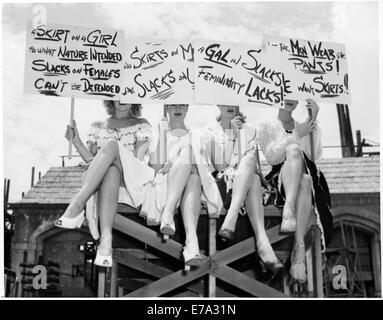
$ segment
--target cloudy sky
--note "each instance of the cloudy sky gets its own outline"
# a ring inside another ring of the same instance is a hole
[[[91,27],[101,27],[122,29],[127,37],[180,38],[206,38],[227,41],[260,44],[263,34],[345,43],[347,52],[352,100],[350,107],[353,133],[359,128],[365,138],[379,143],[379,109],[378,30],[378,2],[251,2],[243,3],[197,2],[193,3],[163,3],[93,4],[89,3],[75,4],[45,4],[48,22]],[[44,174],[49,167],[61,165],[60,155],[68,154],[68,146],[64,135],[69,116],[70,99],[23,94],[25,34],[26,21],[33,19],[35,4],[3,4],[3,65],[4,177],[11,179],[11,201],[20,200],[21,192],[29,190],[31,166]],[[85,138],[87,130],[92,122],[105,119],[105,114],[100,101],[77,99],[75,113],[81,137]],[[322,104],[319,118],[323,131],[322,144],[328,146],[340,145],[338,121],[335,104]],[[213,121],[217,113],[217,108],[213,106],[192,106],[188,116],[189,127],[203,126]],[[255,122],[261,118],[274,117],[276,112],[260,108],[243,108],[250,122]],[[144,117],[154,124],[161,117],[162,106],[144,105]],[[333,149],[325,149],[324,157],[340,157],[340,151]],[[297,116],[303,117],[303,106]],[[71,160],[68,164],[76,164],[79,160]]]

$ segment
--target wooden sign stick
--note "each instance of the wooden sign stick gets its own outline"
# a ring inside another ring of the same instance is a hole
[[[313,132],[310,132],[310,144],[311,160],[314,164],[315,162],[315,158],[314,143],[314,139]],[[312,118],[312,110],[310,109],[308,109],[308,114],[310,118],[311,120]]]
[[[164,163],[162,164],[166,164],[168,160],[167,157],[167,130],[164,130],[164,135],[163,139],[164,143],[164,155],[163,160],[164,158]],[[163,109],[163,116],[166,120],[167,118],[167,108],[164,104]]]
[[[242,145],[241,136],[241,129],[239,129],[237,133],[237,142],[236,140],[238,155],[238,167],[239,167],[241,160],[241,143]],[[235,115],[238,116],[239,116],[239,106],[236,106],[235,111]],[[235,144],[234,147],[235,149]],[[233,151],[234,153],[234,150]]]
[[[74,98],[72,95],[71,99],[70,116],[70,125],[73,126],[74,124]],[[72,137],[70,137],[69,143],[69,147],[68,158],[71,159],[72,155]]]

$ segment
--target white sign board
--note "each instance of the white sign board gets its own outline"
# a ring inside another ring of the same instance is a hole
[[[286,98],[301,100],[309,98],[322,102],[350,103],[350,96],[349,81],[345,46],[337,43],[321,42],[269,36],[264,36],[265,47],[265,51],[275,63],[275,66],[283,70],[286,76],[291,82],[291,93],[286,94]]]
[[[27,27],[25,71],[24,76],[24,92],[29,93],[69,97],[106,99],[111,100],[119,100],[122,60],[122,48],[123,34],[119,31],[96,28],[83,28],[56,24],[42,25],[33,27],[31,22],[28,22]]]
[[[190,104],[194,103],[194,87],[193,72],[194,50],[191,42],[180,40],[160,40],[130,39],[125,41],[122,83],[121,102],[126,103],[131,103]]]
[[[289,84],[282,71],[272,67],[268,57],[261,48],[249,45],[209,40],[194,40],[195,52],[195,59],[194,76],[196,87],[196,102],[205,104],[239,105],[273,107],[279,107],[283,102],[285,92],[289,90]]]

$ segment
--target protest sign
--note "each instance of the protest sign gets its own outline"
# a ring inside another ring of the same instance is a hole
[[[270,67],[271,63],[261,48],[249,45],[207,40],[195,40],[195,65],[194,69],[195,73],[194,77],[196,86],[196,103],[213,104],[263,106],[270,107],[279,106],[283,103],[285,94],[289,91],[289,82],[281,71]]]
[[[28,22],[27,27],[25,72],[24,83],[24,92],[29,93],[35,93],[56,96],[119,100],[122,59],[122,48],[123,34],[119,31],[106,30],[98,28],[84,28],[52,24],[33,27],[31,22]]]
[[[350,98],[349,81],[345,46],[337,43],[322,42],[270,36],[264,36],[265,47],[265,51],[274,62],[276,67],[282,69],[291,82],[291,93],[287,93],[287,98],[300,100],[310,98],[322,102],[350,103]]]
[[[189,104],[194,103],[194,87],[193,72],[194,50],[191,42],[180,40],[156,40],[134,39],[136,40],[126,40],[125,45],[122,80],[121,102],[130,103],[156,103],[167,104],[171,103],[184,104]]]

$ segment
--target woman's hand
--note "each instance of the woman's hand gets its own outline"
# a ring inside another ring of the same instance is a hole
[[[234,139],[235,139],[238,133],[238,130],[242,128],[242,122],[240,116],[235,116],[231,121],[231,128],[233,131]]]
[[[73,126],[69,125],[67,125],[67,129],[65,134],[65,138],[69,141],[72,140],[72,142],[75,146],[80,144],[81,142],[78,131],[77,126],[75,120],[73,120]]]
[[[170,170],[172,165],[172,162],[171,161],[167,162],[159,171],[158,169],[158,173],[162,173],[163,175],[167,174]]]
[[[308,119],[303,123],[297,123],[294,132],[295,130],[295,132],[299,138],[302,138],[307,135],[311,132],[315,130],[316,125],[314,120],[310,119]]]
[[[307,109],[311,110],[312,115],[311,119],[315,121],[319,112],[319,107],[317,103],[314,100],[310,99],[306,99],[307,103],[306,105]]]

